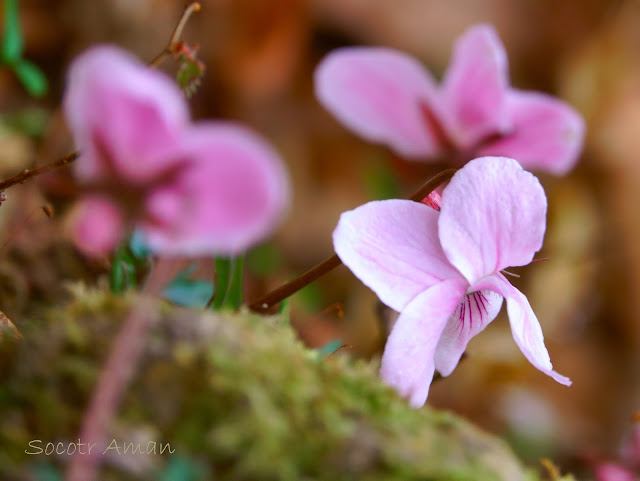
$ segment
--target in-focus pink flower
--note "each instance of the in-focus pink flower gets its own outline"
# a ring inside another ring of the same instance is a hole
[[[206,122],[190,123],[187,104],[180,90],[168,76],[141,63],[122,50],[109,46],[96,46],[79,56],[71,66],[64,102],[65,113],[80,155],[74,166],[74,173],[79,184],[87,193],[72,217],[72,234],[79,248],[92,255],[109,253],[120,241],[126,228],[139,227],[151,248],[159,254],[191,256],[213,254],[234,255],[261,241],[273,231],[287,207],[289,190],[286,173],[279,157],[266,141],[242,125],[230,122]]]
[[[585,127],[582,117],[566,103],[546,94],[516,90],[509,86],[507,57],[503,46],[493,28],[488,25],[477,25],[465,32],[457,41],[449,67],[439,87],[420,62],[405,53],[388,48],[356,47],[339,49],[329,54],[318,67],[315,74],[316,95],[322,104],[346,126],[362,137],[386,145],[399,155],[411,159],[426,159],[445,154],[461,163],[482,155],[505,156],[517,159],[524,168],[547,171],[562,176],[574,167],[582,148]]]
[[[343,214],[333,235],[334,249],[345,265],[387,305],[400,313],[387,342],[382,360],[381,375],[416,407],[424,405],[435,370],[446,376],[454,370],[470,339],[481,331],[496,317],[505,297],[513,337],[525,356],[534,366],[560,383],[570,386],[571,380],[554,372],[544,343],[541,327],[526,297],[508,282],[501,271],[511,266],[528,265],[542,245],[546,222],[546,196],[538,180],[512,159],[492,157],[474,159],[456,173],[443,192],[440,213],[425,204],[404,200],[390,200],[371,202]]]

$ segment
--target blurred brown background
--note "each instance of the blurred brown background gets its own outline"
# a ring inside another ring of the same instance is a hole
[[[526,460],[535,461],[540,456],[555,457],[566,467],[580,471],[596,456],[616,456],[622,438],[631,430],[631,415],[640,409],[640,98],[640,3],[636,1],[576,0],[394,0],[202,0],[202,11],[191,19],[184,39],[200,45],[200,55],[207,68],[201,87],[190,101],[194,117],[230,118],[249,123],[274,143],[289,167],[294,196],[290,212],[273,241],[250,256],[246,292],[249,300],[306,270],[332,253],[331,234],[340,213],[374,198],[404,196],[445,166],[404,162],[384,148],[358,140],[322,109],[313,96],[313,68],[333,48],[355,44],[392,46],[416,55],[439,77],[446,68],[454,39],[469,26],[480,21],[494,24],[508,51],[512,86],[549,92],[571,102],[587,119],[588,131],[584,154],[576,170],[563,179],[540,175],[550,200],[548,232],[542,254],[551,260],[518,269],[517,285],[526,293],[541,322],[554,366],[574,381],[572,388],[561,387],[529,365],[512,340],[505,312],[469,345],[469,358],[448,378],[433,385],[429,403],[461,414],[488,429],[506,436]],[[45,99],[32,100],[9,71],[0,71],[0,175],[5,177],[24,167],[47,162],[73,150],[59,107],[68,63],[84,48],[99,42],[117,43],[147,61],[163,48],[186,3],[178,0],[49,1],[21,0],[27,57],[43,68],[52,86]],[[83,260],[64,239],[64,217],[75,196],[70,176],[62,171],[13,189],[0,212],[0,242],[11,241],[0,253],[0,307],[18,326],[39,304],[63,301],[63,280],[99,282],[108,265]],[[357,356],[378,356],[385,340],[375,296],[342,267],[293,299],[293,320],[305,342],[318,347],[336,338],[354,347],[340,351]],[[34,132],[12,127],[7,120],[26,113],[33,116]],[[58,213],[52,222],[38,210],[45,203],[53,203]],[[345,310],[341,319],[332,306],[337,301]],[[162,67],[172,74],[176,67],[170,60]]]

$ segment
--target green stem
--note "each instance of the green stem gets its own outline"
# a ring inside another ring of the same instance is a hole
[[[214,266],[216,274],[216,283],[215,283],[212,306],[213,310],[218,310],[223,306],[229,286],[231,275],[231,259],[224,257],[215,257]]]
[[[244,261],[244,256],[238,256],[232,260],[232,273],[231,280],[224,304],[225,307],[235,310],[239,308],[243,300],[243,283]]]

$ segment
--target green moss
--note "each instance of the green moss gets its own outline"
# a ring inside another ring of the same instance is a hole
[[[536,474],[523,468],[505,444],[453,415],[426,408],[414,411],[378,379],[375,366],[336,355],[324,360],[297,341],[290,327],[279,323],[277,317],[265,318],[246,313],[211,314],[159,305],[160,318],[148,341],[148,350],[123,404],[111,435],[128,443],[142,432],[158,443],[169,443],[181,459],[190,459],[206,476],[219,480],[347,480],[430,480],[434,481],[539,480]],[[99,368],[124,317],[135,296],[113,297],[106,293],[77,288],[75,300],[63,309],[51,310],[45,319],[32,323],[21,341],[5,339],[0,348],[0,478],[11,480],[39,460],[63,464],[67,459],[25,455],[29,440],[77,440],[80,420]],[[167,456],[137,455],[145,457],[150,466],[135,476],[125,467],[107,467],[100,480],[157,479],[159,470],[169,461]],[[127,464],[124,455],[117,464]]]

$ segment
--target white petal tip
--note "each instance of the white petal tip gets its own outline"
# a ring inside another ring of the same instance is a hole
[[[567,386],[571,386],[573,381],[569,378],[565,376],[563,376],[553,371],[552,371],[547,374],[550,376],[556,381],[561,384]]]

